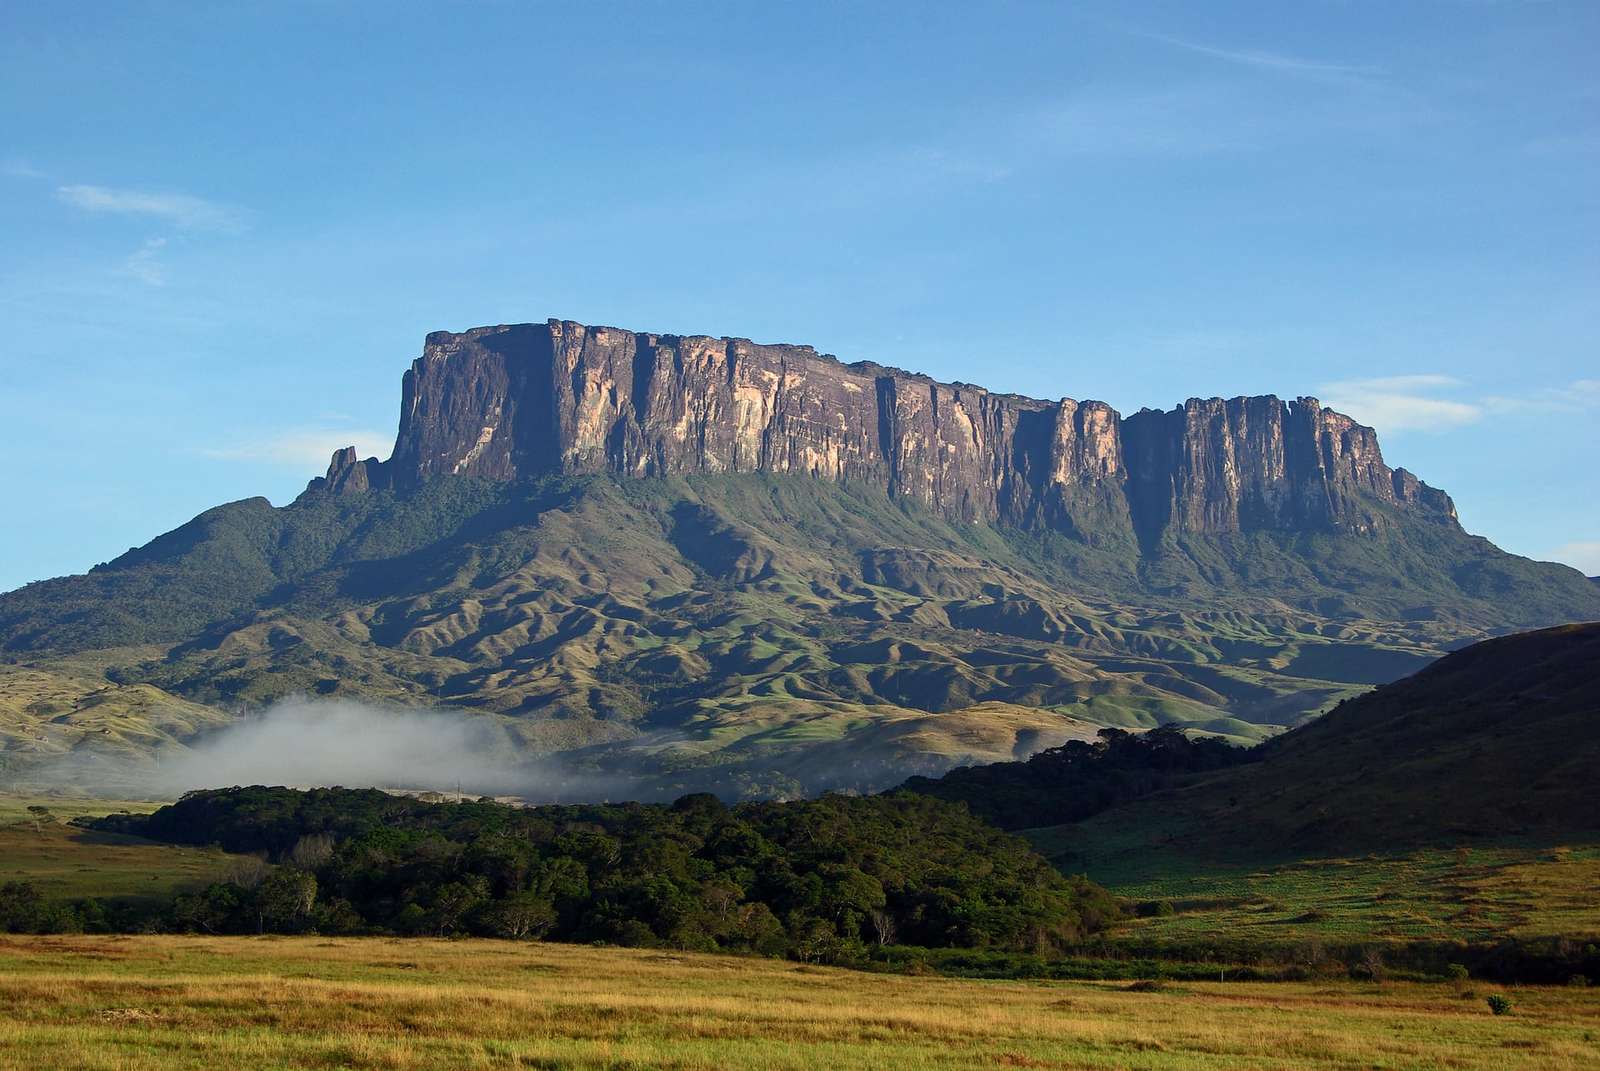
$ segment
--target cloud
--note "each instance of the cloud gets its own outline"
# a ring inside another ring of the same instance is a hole
[[[124,273],[150,286],[163,286],[166,281],[165,267],[158,258],[159,252],[168,243],[166,238],[152,238],[147,240],[124,260],[122,268]]]
[[[1265,50],[1227,49],[1163,34],[1143,32],[1139,36],[1237,65],[1292,75],[1310,76],[1364,77],[1376,73],[1373,68],[1318,61]]]
[[[616,798],[637,794],[638,786],[630,769],[603,773],[560,758],[530,758],[507,726],[511,719],[480,712],[386,708],[351,700],[290,697],[199,737],[161,747],[158,760],[102,752],[90,745],[26,771],[22,784],[138,794],[136,798],[173,797],[189,790],[251,784],[364,787],[516,794],[533,801],[579,801]]]
[[[119,215],[151,217],[167,221],[183,229],[222,231],[238,230],[243,222],[236,211],[197,197],[183,194],[155,193],[79,184],[60,186],[56,192],[58,199],[85,212]]]
[[[1334,382],[1322,385],[1319,392],[1326,405],[1383,431],[1415,430],[1440,431],[1475,422],[1483,416],[1483,406],[1474,403],[1431,396],[1438,392],[1460,387],[1460,381],[1450,376],[1434,374],[1411,374]]]
[[[265,463],[324,469],[335,450],[354,444],[360,457],[386,457],[392,445],[392,437],[374,431],[344,428],[340,429],[294,429],[261,440],[223,447],[205,448],[199,452],[204,456],[219,460]]]
[[[1010,125],[1014,150],[1035,161],[1042,156],[1087,157],[1126,156],[1182,157],[1255,147],[1275,136],[1274,124],[1229,87],[1189,86],[1177,89],[1129,93],[1095,87],[1023,112]]]
[[[1492,395],[1482,400],[1485,408],[1499,412],[1515,413],[1536,412],[1581,412],[1600,408],[1600,379],[1578,379],[1563,387],[1541,389],[1522,396]]]
[[[26,161],[18,159],[11,159],[0,164],[0,172],[9,177],[27,179],[38,179],[47,177],[45,173],[36,168]]]
[[[1600,575],[1600,540],[1568,542],[1547,552],[1546,559],[1570,565],[1591,576]]]

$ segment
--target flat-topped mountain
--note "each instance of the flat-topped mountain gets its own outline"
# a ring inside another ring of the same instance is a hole
[[[1246,743],[1263,739],[1470,641],[1511,630],[1600,617],[1600,589],[1574,569],[1517,558],[1460,529],[1450,498],[1384,461],[1373,431],[1308,399],[1204,399],[1124,418],[1100,402],[1034,400],[745,340],[655,335],[557,322],[432,335],[405,378],[398,439],[390,459],[362,459],[345,449],[294,503],[278,509],[259,497],[220,506],[104,566],[0,595],[0,771],[58,770],[62,755],[93,784],[110,785],[114,762],[137,766],[287,695],[471,710],[512,755],[561,755],[527,787],[534,797],[662,796],[703,788],[734,796],[880,788],[962,763],[1017,758],[1113,726],[1176,724]]]
[[[964,521],[1044,525],[1102,540],[1136,535],[1147,547],[1170,534],[1319,529],[1364,530],[1384,521],[1372,502],[1396,506],[1419,518],[1454,524],[1450,497],[1385,464],[1374,431],[1305,397],[1286,403],[1274,397],[1192,399],[1170,411],[1143,410],[1125,419],[1101,401],[1041,401],[864,363],[846,364],[804,346],[760,345],[741,339],[658,335],[555,321],[433,333],[404,379],[399,433],[391,460],[357,460],[351,450],[337,453],[323,484],[335,490],[412,486],[443,474],[504,479],[554,474],[647,477],[752,473],[801,475],[872,487]]]

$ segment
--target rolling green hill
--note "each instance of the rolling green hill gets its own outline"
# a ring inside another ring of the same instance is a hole
[[[957,521],[869,488],[790,476],[746,475],[639,481],[599,476],[497,481],[460,476],[354,494],[309,493],[284,509],[256,499],[223,506],[89,574],[36,584],[0,597],[0,758],[16,777],[62,754],[146,758],[219,721],[294,693],[472,710],[494,718],[527,754],[561,753],[581,769],[626,774],[646,797],[706,787],[733,796],[881,788],[914,774],[1023,756],[1110,725],[1142,729],[1172,723],[1252,744],[1466,641],[1513,626],[1600,612],[1600,594],[1575,571],[1524,561],[1449,526],[1404,518],[1366,535],[1324,531],[1175,536],[1161,552],[1042,529]]]
[[[1185,801],[1207,820],[1230,823],[1232,838],[1298,850],[1447,842],[1510,835],[1595,835],[1600,828],[1600,622],[1555,628],[1494,639],[1455,653],[1416,674],[1337,707],[1324,718],[1262,746],[1262,761],[1226,776]]]
[[[1061,864],[1095,873],[1136,875],[1185,869],[1195,863],[1231,864],[1496,843],[1541,846],[1594,843],[1600,832],[1600,623],[1558,627],[1489,640],[1449,655],[1417,674],[1336,706],[1328,715],[1257,747],[1247,763],[1189,775],[1149,796],[1099,811],[1079,822],[1031,832]],[[1063,781],[1056,790],[1070,796],[1077,786]]]

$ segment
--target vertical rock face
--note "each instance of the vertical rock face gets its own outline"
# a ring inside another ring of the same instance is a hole
[[[1384,463],[1374,431],[1307,398],[1192,399],[1171,411],[1144,410],[1124,419],[1103,402],[1037,401],[864,363],[847,365],[802,346],[760,345],[741,339],[666,336],[551,321],[428,335],[423,354],[405,375],[399,435],[391,459],[359,461],[349,448],[336,454],[327,475],[312,487],[351,492],[462,473],[500,479],[547,473],[653,476],[766,472],[870,484],[964,520],[1048,525],[1094,540],[1135,538],[1148,545],[1170,534],[1306,528],[1366,530],[1382,522],[1378,502],[1455,523],[1449,496]]]

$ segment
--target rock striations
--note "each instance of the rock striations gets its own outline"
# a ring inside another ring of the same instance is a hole
[[[340,450],[311,491],[353,492],[461,473],[500,479],[555,473],[642,477],[761,472],[870,483],[963,520],[1049,525],[1094,541],[1132,537],[1149,547],[1172,535],[1270,530],[1371,530],[1391,507],[1455,527],[1455,510],[1447,495],[1384,463],[1374,431],[1305,397],[1287,403],[1272,396],[1190,400],[1171,411],[1144,410],[1125,418],[1100,401],[1040,401],[865,363],[847,364],[803,346],[760,345],[741,339],[657,335],[555,321],[432,333],[404,379],[399,434],[390,460],[358,459],[353,449]]]

